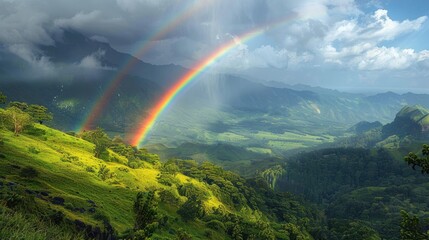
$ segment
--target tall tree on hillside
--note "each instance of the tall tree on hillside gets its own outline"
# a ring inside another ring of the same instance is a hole
[[[134,230],[143,230],[146,237],[150,237],[155,230],[159,226],[158,219],[158,212],[157,214],[158,207],[158,203],[155,195],[155,191],[151,191],[147,192],[139,192],[136,197],[133,208],[135,216],[135,223]]]
[[[111,142],[110,138],[108,136],[104,131],[103,129],[98,127],[97,129],[89,131],[85,131],[82,135],[82,138],[86,140],[95,144],[94,152],[94,156],[98,158],[103,158],[105,156],[109,157],[108,156],[107,148],[108,148]]]
[[[28,106],[28,104],[24,102],[13,101],[9,103],[8,106],[9,107],[15,107],[25,112],[27,110]]]
[[[31,124],[32,123],[31,116],[27,113],[24,112],[20,109],[16,107],[8,107],[3,113],[4,117],[3,115],[4,120],[13,130],[15,134],[15,135],[19,135],[22,131],[24,127]]]
[[[417,165],[417,167],[420,167],[422,175],[423,174],[429,174],[429,145],[425,144],[424,144],[421,151],[422,153],[422,157],[419,157],[416,153],[410,152],[405,158],[405,160],[408,164],[409,166],[410,164],[415,171]]]
[[[419,218],[415,216],[410,216],[406,211],[401,211],[402,218],[401,225],[401,240],[422,240],[429,239],[429,231],[425,232],[423,229],[428,228],[423,226]],[[429,174],[429,145],[424,144],[421,151],[423,156],[419,157],[416,153],[411,152],[405,157],[405,161],[410,165],[411,165],[414,170],[418,167],[420,168],[422,174]]]
[[[203,204],[202,200],[195,195],[191,195],[185,203],[178,209],[177,213],[181,216],[184,221],[188,221],[193,220],[196,218],[199,218],[204,216],[204,211]]]
[[[7,97],[1,92],[0,93],[0,104],[4,104],[6,101]]]
[[[261,175],[266,181],[270,187],[270,188],[274,190],[276,186],[277,181],[285,172],[284,168],[280,165],[277,165],[275,166],[265,170],[261,173]]]
[[[53,119],[52,113],[48,112],[48,110],[46,107],[39,105],[32,104],[27,107],[26,112],[28,112],[33,119],[33,120],[38,122],[42,125],[44,121],[49,121]]]

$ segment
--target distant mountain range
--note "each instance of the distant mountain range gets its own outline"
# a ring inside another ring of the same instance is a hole
[[[319,136],[326,135],[339,135],[358,122],[363,121],[387,123],[392,121],[398,111],[404,106],[418,104],[429,108],[429,95],[408,93],[403,95],[390,92],[369,96],[303,85],[290,85],[274,82],[253,82],[238,76],[205,74],[199,80],[183,91],[157,125],[153,137],[154,143],[166,141],[178,145],[182,142],[193,141],[204,143],[222,142],[226,139],[231,143],[239,145],[253,143],[251,134],[259,132],[268,132],[278,136],[287,133]],[[74,70],[51,78],[47,77],[45,81],[26,79],[25,75],[19,74],[30,68],[27,62],[6,51],[0,51],[0,88],[11,100],[24,101],[46,105],[54,114],[54,120],[52,124],[64,130],[73,130],[80,124],[94,104],[117,76],[126,63],[133,60],[136,64],[124,75],[123,79],[108,100],[101,114],[93,126],[100,126],[109,131],[121,134],[132,128],[138,119],[144,116],[162,92],[188,70],[177,65],[153,65],[139,60],[128,54],[119,52],[106,43],[93,40],[76,31],[64,30],[62,35],[55,36],[56,42],[54,46],[40,46],[40,50],[56,66],[74,66]],[[95,57],[99,68],[94,73],[78,67],[89,57]],[[271,140],[262,136],[256,146],[267,144]]]

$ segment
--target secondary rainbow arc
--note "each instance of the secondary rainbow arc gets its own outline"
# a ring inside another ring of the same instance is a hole
[[[191,17],[203,7],[207,5],[207,1],[194,1],[189,6],[185,7],[182,11],[178,11],[178,14],[166,21],[164,25],[157,30],[150,38],[143,42],[137,53],[133,54],[136,57],[131,57],[111,80],[109,80],[107,85],[101,95],[94,103],[81,123],[76,127],[78,133],[84,130],[90,129],[94,122],[99,117],[121,82],[139,61],[142,56],[156,44],[156,41],[161,39],[185,21]]]

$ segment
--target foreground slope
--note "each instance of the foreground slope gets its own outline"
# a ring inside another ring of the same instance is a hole
[[[309,224],[302,224],[309,221],[312,226],[320,225],[316,212],[304,206],[291,195],[276,193],[270,190],[262,179],[246,180],[209,163],[198,164],[194,161],[185,161],[177,160],[162,164],[157,159],[156,155],[146,153],[147,161],[141,161],[134,165],[125,157],[109,149],[109,161],[96,158],[93,153],[94,145],[82,139],[36,123],[34,127],[17,137],[10,130],[0,129],[0,168],[1,216],[8,220],[12,215],[24,222],[40,222],[35,228],[40,232],[42,227],[48,236],[58,228],[65,233],[64,238],[86,238],[97,237],[102,238],[122,236],[129,237],[135,235],[133,206],[138,192],[155,192],[158,203],[159,226],[154,230],[153,237],[159,239],[168,239],[182,236],[191,236],[197,239],[235,239],[239,236],[244,239],[256,238],[261,239],[288,239],[293,235],[311,239]],[[191,220],[183,217],[188,215],[179,214],[183,205],[196,196],[202,201],[201,213]],[[32,238],[28,229],[15,229],[9,225],[0,225],[2,234],[23,231],[19,234]]]

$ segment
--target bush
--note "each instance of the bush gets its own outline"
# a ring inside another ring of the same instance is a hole
[[[177,233],[176,238],[178,240],[192,240],[192,235],[191,235],[184,230],[183,229],[179,229]]]
[[[98,172],[98,175],[103,181],[111,177],[110,170],[105,164],[101,164]]]
[[[84,169],[88,172],[94,173],[95,172],[95,168],[91,166],[88,166]]]
[[[39,154],[40,152],[41,151],[37,148],[33,146],[29,146],[31,147],[28,147],[28,151],[31,153],[35,154]]]
[[[171,174],[165,173],[161,173],[158,178],[158,182],[164,185],[168,186],[172,186],[174,183],[176,186],[180,184],[180,181]]]
[[[119,167],[118,170],[124,172],[128,173],[129,172],[129,168],[123,167]]]
[[[42,129],[37,128],[32,125],[28,125],[24,127],[23,132],[29,135],[36,136],[44,136],[46,133],[46,131]]]
[[[218,220],[212,220],[208,222],[207,221],[206,226],[210,228],[218,231],[223,231],[223,233],[226,229],[225,225],[220,221]]]
[[[175,194],[170,190],[166,189],[159,192],[159,194],[161,201],[170,205],[178,205],[179,203],[179,199],[177,195]]]
[[[135,169],[139,168],[141,166],[138,161],[131,161],[133,162],[129,162],[128,165],[130,168]]]
[[[71,154],[64,152],[63,155],[60,160],[64,162],[70,162],[79,161],[79,157],[71,155]]]
[[[109,217],[102,213],[98,211],[94,214],[93,213],[93,218],[96,220],[104,222],[110,222],[110,221]]]
[[[21,195],[14,193],[10,193],[8,192],[1,195],[2,200],[4,200],[5,204],[8,208],[13,208],[24,203],[24,197]]]
[[[22,168],[19,174],[21,177],[30,178],[34,178],[38,176],[39,174],[37,170],[32,167],[24,167],[26,168]]]

